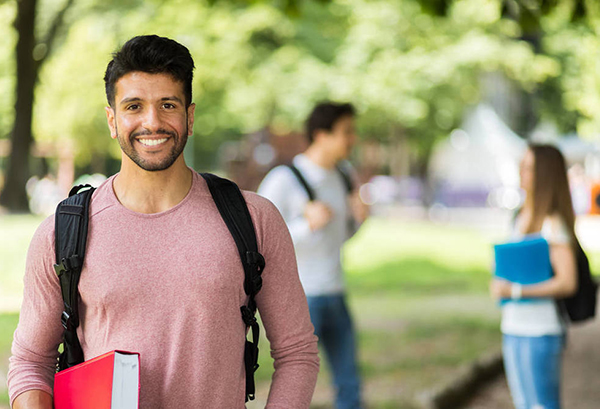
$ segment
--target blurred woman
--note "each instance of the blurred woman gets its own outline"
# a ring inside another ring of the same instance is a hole
[[[557,148],[546,145],[530,145],[523,158],[520,169],[521,185],[526,194],[525,202],[515,220],[513,231],[513,239],[517,240],[531,234],[539,234],[549,242],[550,259],[554,274],[551,279],[537,284],[523,286],[498,279],[492,281],[490,290],[493,297],[517,300],[521,298],[539,298],[535,303],[506,302],[502,308],[503,357],[506,375],[514,404],[517,409],[560,409],[560,381],[561,363],[566,327],[555,300],[571,296],[577,289],[577,280],[575,250],[578,244],[574,229],[575,219],[568,183],[565,160]]]

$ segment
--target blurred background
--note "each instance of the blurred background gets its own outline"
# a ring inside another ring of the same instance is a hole
[[[351,302],[360,335],[360,357],[369,408],[417,408],[423,394],[453,377],[458,367],[500,347],[499,312],[487,294],[492,256],[490,245],[504,237],[515,209],[522,203],[517,167],[528,141],[556,143],[566,156],[580,239],[592,262],[592,270],[600,273],[600,38],[600,3],[588,0],[174,0],[167,2],[152,0],[0,0],[0,165],[0,405],[7,405],[5,378],[12,334],[18,319],[25,254],[34,230],[76,183],[98,184],[119,170],[120,148],[109,136],[105,118],[104,71],[113,51],[134,35],[157,34],[170,37],[188,46],[196,63],[192,97],[197,106],[194,134],[184,152],[188,166],[229,176],[243,188],[254,190],[271,167],[287,162],[306,147],[302,123],[316,102],[328,99],[353,103],[357,109],[360,140],[352,158],[361,178],[361,197],[372,206],[373,216],[345,249],[344,263],[348,274]],[[325,366],[315,396],[314,408],[329,408],[331,397]],[[263,353],[260,396],[266,398],[271,366]]]

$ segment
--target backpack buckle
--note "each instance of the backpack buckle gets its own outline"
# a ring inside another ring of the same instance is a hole
[[[64,273],[68,270],[67,269],[62,261],[60,264],[54,264],[53,266],[56,273],[58,277],[61,277],[63,273]]]
[[[54,268],[56,273],[59,277],[64,273],[70,271],[74,268],[78,268],[82,265],[80,257],[77,255],[70,256],[72,257],[62,259],[60,264],[54,264]]]
[[[65,330],[69,330],[69,329],[72,325],[71,316],[65,311],[63,311],[61,315],[61,323]]]

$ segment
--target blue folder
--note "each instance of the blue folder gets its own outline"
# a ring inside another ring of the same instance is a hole
[[[495,276],[511,282],[524,285],[540,283],[549,279],[553,276],[550,260],[549,247],[548,242],[543,238],[538,235],[527,237],[523,240],[494,245],[495,261]],[[541,299],[520,299],[519,302],[529,302]],[[509,301],[517,301],[515,300],[502,300],[501,303]]]

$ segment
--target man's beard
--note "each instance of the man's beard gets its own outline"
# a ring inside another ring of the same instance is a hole
[[[135,132],[129,135],[128,142],[121,136],[117,127],[117,139],[123,152],[137,165],[142,169],[148,171],[161,171],[170,168],[177,159],[182,153],[187,142],[187,125],[182,137],[174,132],[163,129],[159,129],[155,132],[145,131]],[[162,135],[170,137],[174,142],[170,152],[167,156],[158,162],[150,161],[140,156],[134,147],[135,138],[139,136],[160,136]]]

